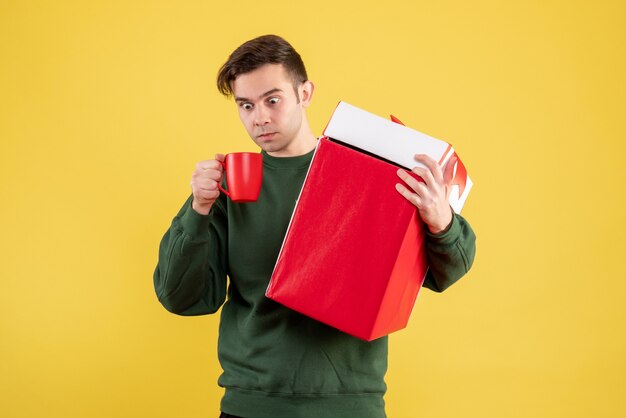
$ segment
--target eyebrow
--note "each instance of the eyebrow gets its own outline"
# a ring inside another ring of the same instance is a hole
[[[259,99],[261,99],[268,96],[278,92],[283,92],[283,90],[279,88],[274,88],[266,92],[259,96]],[[235,101],[238,102],[242,101],[246,102],[250,102],[250,99],[242,97],[235,97]]]

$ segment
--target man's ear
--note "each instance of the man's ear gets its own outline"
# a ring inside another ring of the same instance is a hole
[[[306,108],[310,103],[313,95],[314,89],[314,85],[311,81],[307,80],[301,84],[298,90],[300,95],[302,106]]]

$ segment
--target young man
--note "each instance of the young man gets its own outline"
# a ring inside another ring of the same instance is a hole
[[[223,155],[198,163],[191,180],[192,194],[172,222],[161,243],[154,281],[157,296],[166,309],[180,315],[210,314],[222,307],[219,332],[218,355],[223,371],[217,383],[226,389],[221,403],[222,417],[265,418],[385,418],[383,397],[386,390],[384,379],[387,366],[387,337],[365,342],[290,310],[264,296],[294,207],[316,145],[316,138],[308,124],[306,112],[314,91],[299,54],[282,38],[269,35],[248,41],[234,51],[218,73],[218,89],[227,96],[234,96],[241,121],[252,139],[263,151],[263,186],[256,203],[234,203],[219,192],[217,185],[221,180]],[[397,190],[416,206],[429,229],[427,247],[430,269],[423,286],[441,292],[465,274],[473,262],[475,236],[469,224],[451,210],[441,168],[427,156],[415,156],[429,168],[414,168],[426,183],[419,183],[400,169],[397,176],[410,188],[397,184]]]

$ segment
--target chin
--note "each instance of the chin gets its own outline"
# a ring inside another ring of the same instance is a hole
[[[285,148],[282,144],[272,143],[263,143],[259,144],[256,144],[260,146],[260,148],[266,152],[278,152],[284,149]]]

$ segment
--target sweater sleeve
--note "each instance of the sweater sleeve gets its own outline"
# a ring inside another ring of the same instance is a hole
[[[225,301],[226,294],[227,258],[227,219],[225,202],[218,198],[208,215],[200,215],[191,208],[192,195],[185,203],[161,240],[157,266],[154,273],[154,287],[159,301],[170,312],[181,315],[189,316],[215,313]]]
[[[460,215],[454,214],[452,221],[447,230],[439,234],[432,234],[427,230],[426,245],[426,251],[429,264],[429,270],[422,285],[436,292],[442,292],[468,272],[473,263],[476,249],[475,243],[476,237],[469,223]]]

